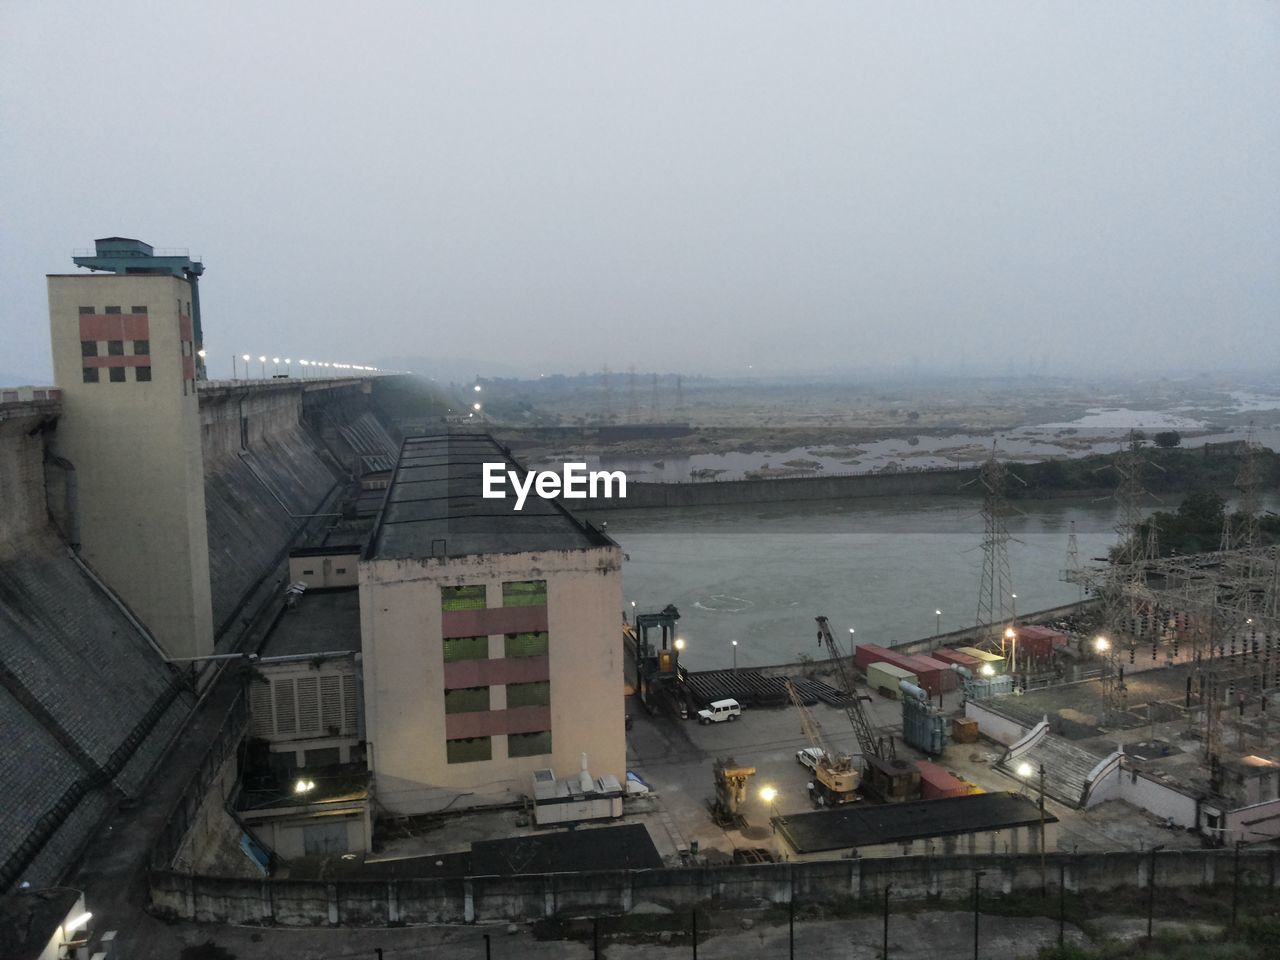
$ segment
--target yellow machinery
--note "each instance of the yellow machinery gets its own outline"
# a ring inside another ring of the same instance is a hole
[[[756,767],[737,765],[733,758],[721,759],[717,758],[713,769],[715,781],[716,797],[711,807],[712,815],[717,824],[724,827],[738,825],[743,822],[740,809],[746,798],[748,779],[756,774]]]
[[[818,725],[801,699],[792,679],[787,677],[785,683],[788,694],[801,717],[802,730],[811,747],[818,751],[814,769],[814,780],[811,786],[811,798],[816,804],[830,806],[856,801],[858,797],[856,792],[859,780],[858,771],[854,768],[850,756],[834,754],[823,741]]]

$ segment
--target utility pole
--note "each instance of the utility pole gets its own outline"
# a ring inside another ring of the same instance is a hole
[[[1047,888],[1045,859],[1046,855],[1045,848],[1046,841],[1045,828],[1045,780],[1046,772],[1044,764],[1039,763],[1039,837],[1041,888],[1042,898],[1047,897]]]
[[[980,880],[986,871],[975,871],[974,876],[974,950],[973,952],[974,960],[979,960],[979,927],[980,905]]]
[[[1148,907],[1147,926],[1146,949],[1150,948],[1153,932],[1153,920],[1155,896],[1155,883],[1156,853],[1164,848],[1164,845],[1157,845],[1150,848],[1150,855],[1148,875]]]
[[[885,886],[884,895],[883,918],[883,935],[882,960],[888,960],[889,952],[889,916],[890,894],[893,884],[890,883]]]

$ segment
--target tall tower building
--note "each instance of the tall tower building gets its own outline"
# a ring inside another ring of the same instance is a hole
[[[97,257],[76,257],[76,264],[111,273],[48,276],[48,290],[55,383],[62,389],[63,413],[56,431],[55,449],[74,468],[80,554],[146,625],[171,657],[194,657],[213,652],[213,631],[201,437],[197,393],[200,342],[192,311],[199,307],[195,284],[203,265],[184,256],[155,256],[150,245],[123,238],[97,240]]]

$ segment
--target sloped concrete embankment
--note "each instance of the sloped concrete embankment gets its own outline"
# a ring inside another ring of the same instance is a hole
[[[137,795],[147,775],[189,710],[193,699],[127,611],[74,556],[50,523],[45,491],[44,439],[40,429],[49,412],[33,410],[0,421],[0,532],[0,727],[7,745],[0,756],[0,892],[23,880],[37,886],[55,882],[91,837],[98,824],[120,799]]]

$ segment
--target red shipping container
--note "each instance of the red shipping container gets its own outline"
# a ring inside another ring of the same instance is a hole
[[[888,656],[893,656],[889,650],[873,644],[861,644],[854,647],[854,662],[857,668],[864,671],[870,664],[883,661]]]
[[[908,657],[910,663],[905,667],[917,675],[920,686],[932,697],[936,697],[943,693],[956,689],[957,675],[950,669],[950,665],[931,657],[921,656]]]
[[[1024,625],[1016,628],[1018,655],[1043,659],[1051,658],[1054,648],[1065,646],[1068,642],[1068,638],[1060,632],[1036,625]]]
[[[968,789],[966,783],[953,776],[935,764],[922,760],[915,762],[920,774],[923,799],[936,799],[967,795]]]
[[[964,667],[976,675],[980,667],[979,661],[971,656],[949,648],[937,648],[930,655],[933,659],[949,664],[955,664]]]

